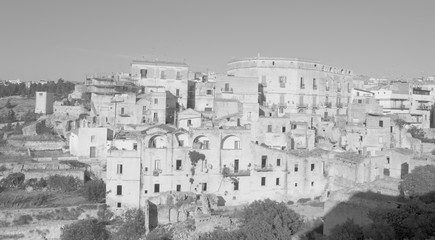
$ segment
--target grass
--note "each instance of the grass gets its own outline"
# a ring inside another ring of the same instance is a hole
[[[11,99],[10,103],[13,105],[17,104],[16,105],[12,110],[17,114],[17,117],[20,117],[26,113],[30,110],[33,111],[35,108],[35,98],[28,98],[16,96],[10,96],[12,97],[1,98],[0,101],[0,107],[1,107],[5,106],[9,98],[10,99]],[[0,109],[0,115],[5,115],[10,109],[3,107],[5,108]]]
[[[0,193],[0,208],[27,208],[44,206],[48,204],[52,197],[51,193],[28,193],[24,191],[7,191]]]

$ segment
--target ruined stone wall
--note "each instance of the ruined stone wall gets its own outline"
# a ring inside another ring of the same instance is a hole
[[[11,145],[18,148],[27,148],[33,150],[56,150],[61,149],[66,146],[68,144],[62,141],[36,141],[16,140],[8,139],[7,142]]]

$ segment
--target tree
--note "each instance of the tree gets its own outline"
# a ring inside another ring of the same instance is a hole
[[[61,240],[104,240],[109,239],[109,233],[106,229],[103,223],[99,222],[95,219],[86,219],[84,220],[80,220],[74,223],[67,225],[62,228]]]
[[[244,232],[248,239],[286,239],[302,228],[303,221],[299,214],[296,213],[292,210],[287,208],[286,204],[282,202],[280,203],[267,199],[263,201],[255,201],[246,207],[245,208],[242,214],[244,223],[241,230]]]
[[[130,209],[125,212],[123,217],[124,219],[123,223],[121,225],[118,230],[113,235],[113,239],[120,240],[135,240],[139,239],[144,235],[146,230],[145,225],[145,219],[144,212],[140,209]]]
[[[106,194],[106,185],[102,179],[97,179],[99,180],[91,180],[85,183],[83,191],[84,196],[90,201],[95,202],[100,202],[104,201]]]
[[[399,188],[404,194],[412,197],[417,196],[421,196],[430,192],[435,191],[435,166],[428,165],[426,166],[419,166],[414,169],[411,173],[405,176],[404,180],[400,183]]]
[[[334,240],[364,240],[364,236],[362,228],[358,225],[353,222],[353,220],[349,219],[344,223],[339,225],[338,225],[331,229],[330,235],[328,237],[329,239]]]

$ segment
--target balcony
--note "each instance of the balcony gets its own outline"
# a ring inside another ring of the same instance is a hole
[[[332,107],[332,103],[330,102],[325,102],[325,107],[327,108],[331,108]]]
[[[230,177],[235,177],[250,176],[250,170],[237,170],[231,169],[227,167],[226,167],[222,170],[222,174],[225,176]]]
[[[300,103],[297,105],[297,108],[308,108],[308,104]]]
[[[384,107],[385,109],[400,110],[409,110],[409,106],[407,106],[403,104],[401,105],[388,107]]]
[[[233,93],[233,88],[221,88],[221,92],[226,93]]]
[[[261,166],[254,165],[254,170],[258,172],[271,172],[273,171],[273,167],[270,163],[269,165]]]
[[[162,172],[162,170],[160,169],[156,169],[154,170],[153,171],[153,176],[159,176]]]
[[[337,105],[337,108],[343,108],[343,104],[341,103],[337,103],[336,107]]]
[[[418,107],[417,105],[417,110],[423,110],[430,111],[431,109],[431,107],[426,105],[419,105]]]
[[[317,90],[318,89],[317,85],[313,85],[313,90]]]
[[[305,89],[305,84],[301,84],[300,87],[300,89]]]

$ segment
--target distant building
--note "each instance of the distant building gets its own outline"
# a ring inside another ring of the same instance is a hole
[[[36,113],[45,114],[49,114],[53,113],[54,94],[53,93],[43,92],[36,92],[35,95],[36,95],[35,112]]]
[[[260,86],[260,93],[262,98],[259,104],[273,109],[279,112],[280,116],[286,113],[310,113],[319,114],[325,117],[346,114],[348,105],[350,100],[350,93],[353,86],[352,80],[354,76],[352,71],[348,69],[329,66],[313,61],[295,58],[281,58],[258,57],[252,58],[236,59],[229,61],[227,74],[240,77],[256,77]]]
[[[132,78],[138,80],[138,86],[162,86],[178,100],[178,107],[183,108],[187,108],[188,92],[188,78],[189,68],[186,63],[178,62],[156,61],[136,60],[131,63],[131,72]]]

